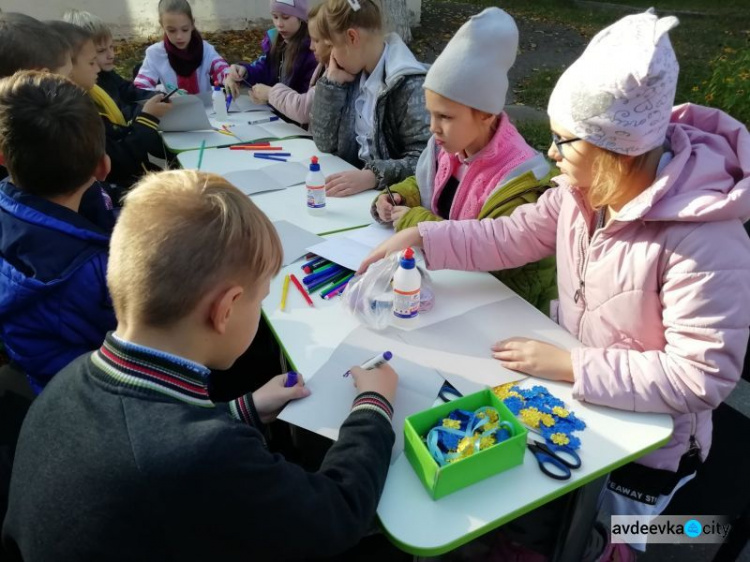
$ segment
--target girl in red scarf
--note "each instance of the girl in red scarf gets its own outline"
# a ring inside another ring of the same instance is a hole
[[[164,40],[151,46],[146,50],[145,58],[134,83],[139,89],[154,90],[162,83],[162,89],[170,90],[177,86],[191,94],[210,92],[214,83],[222,83],[229,70],[229,65],[208,42],[204,41],[196,28],[191,8],[187,0],[159,0],[159,21],[164,33]]]

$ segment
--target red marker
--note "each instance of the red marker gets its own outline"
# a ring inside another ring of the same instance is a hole
[[[305,299],[309,306],[314,307],[314,303],[305,289],[299,281],[294,274],[290,274],[290,278],[291,280]]]

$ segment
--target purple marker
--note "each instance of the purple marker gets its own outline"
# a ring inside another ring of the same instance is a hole
[[[389,361],[394,356],[390,351],[386,351],[373,357],[360,365],[360,368],[364,370],[372,370],[377,368],[383,365]],[[345,378],[350,375],[350,371],[347,371],[344,375]]]
[[[294,371],[289,371],[286,376],[286,379],[284,385],[286,387],[292,387],[296,385],[298,381],[298,375],[299,374]]]

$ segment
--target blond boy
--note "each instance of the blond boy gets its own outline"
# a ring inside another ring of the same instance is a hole
[[[207,395],[209,368],[226,369],[249,347],[258,326],[261,303],[282,263],[282,247],[271,223],[249,199],[219,176],[184,170],[147,177],[129,194],[112,238],[108,280],[118,320],[116,332],[109,334],[100,350],[80,358],[56,376],[30,410],[21,433],[12,480],[8,515],[2,535],[6,545],[28,560],[235,560],[300,559],[335,554],[357,542],[371,523],[386,476],[394,436],[390,420],[398,376],[388,367],[373,371],[351,370],[360,393],[338,439],[317,473],[309,473],[266,450],[262,423],[272,421],[286,402],[309,395],[300,377],[296,386],[285,388],[285,375],[276,376],[263,387],[228,404],[212,404]]]
[[[120,76],[115,68],[115,51],[112,31],[101,18],[90,12],[72,9],[63,14],[63,21],[73,24],[86,30],[91,33],[96,52],[96,61],[100,69],[96,83],[112,98],[129,122],[140,112],[141,105],[137,102],[151,98],[154,92],[137,89],[132,82]]]

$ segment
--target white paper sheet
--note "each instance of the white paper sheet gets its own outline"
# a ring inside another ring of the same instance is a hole
[[[212,127],[207,115],[203,102],[198,96],[188,95],[183,96],[175,96],[169,99],[172,105],[172,109],[161,118],[159,126],[162,132],[177,132],[198,131],[211,129]]]
[[[411,361],[402,354],[406,345],[399,341],[360,327],[350,334],[347,338],[333,353],[327,362],[312,376],[306,373],[306,383],[311,392],[310,397],[288,404],[278,418],[335,440],[338,436],[340,427],[348,416],[354,399],[358,394],[351,377],[342,377],[351,366],[360,364],[377,354],[387,350],[394,354],[390,364],[399,375],[397,395],[394,406],[393,424],[396,440],[393,450],[392,461],[403,451],[403,427],[405,416],[431,408],[444,381],[434,368],[421,365]]]
[[[307,249],[313,253],[348,269],[356,271],[361,263],[375,247],[393,235],[393,230],[378,224],[373,224],[364,228],[352,230],[344,235],[333,238]]]
[[[262,111],[266,111],[270,109],[269,104],[257,104],[251,100],[247,92],[243,92],[237,99],[233,98],[233,99],[229,107],[229,113],[239,112]]]
[[[294,162],[286,162],[267,166],[261,169],[239,170],[223,174],[225,179],[237,187],[248,196],[264,192],[282,190],[294,185],[304,182],[307,171],[302,164]]]
[[[426,365],[433,366],[464,395],[486,387],[524,379],[525,375],[506,369],[492,357],[491,346],[498,341],[514,337],[525,337],[544,341],[568,349],[580,344],[573,336],[564,332],[551,320],[517,297],[478,307],[459,316],[416,330],[401,333],[402,339],[412,347],[410,357]],[[449,350],[461,350],[456,353]]]
[[[294,262],[307,253],[307,247],[323,239],[319,236],[297,226],[287,221],[281,220],[273,223],[281,240],[282,244],[284,257],[282,266],[286,266]]]
[[[230,127],[232,133],[243,142],[252,142],[271,139],[272,140],[278,140],[293,137],[300,137],[311,136],[308,132],[296,125],[280,121],[275,122],[251,125],[252,124],[237,124]]]

